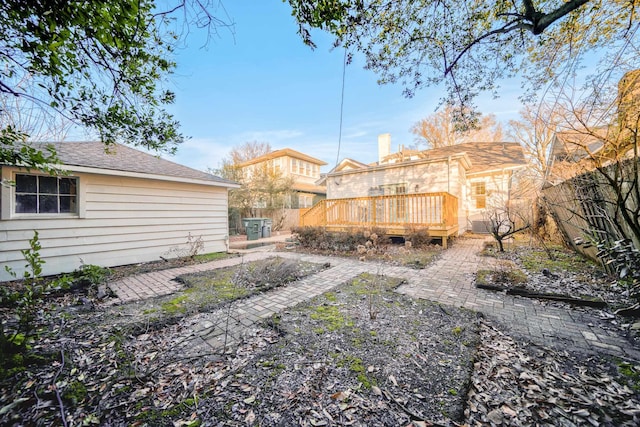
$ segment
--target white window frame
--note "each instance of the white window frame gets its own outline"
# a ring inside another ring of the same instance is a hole
[[[63,213],[16,213],[16,188],[15,184],[17,175],[41,176],[48,177],[49,175],[30,172],[25,170],[5,166],[0,169],[2,181],[12,183],[9,185],[2,185],[0,189],[0,200],[1,204],[0,209],[0,220],[21,219],[48,219],[71,218],[84,218],[86,214],[85,199],[85,190],[82,184],[83,180],[80,175],[67,175],[59,177],[61,178],[73,178],[76,182],[76,201],[75,212]]]
[[[309,208],[313,206],[313,196],[308,194],[299,194],[298,197],[298,207],[301,208]]]

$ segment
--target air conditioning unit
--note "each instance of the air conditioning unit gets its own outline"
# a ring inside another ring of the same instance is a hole
[[[473,221],[472,222],[472,232],[480,234],[488,234],[490,233],[491,225],[491,221],[487,220],[475,220]]]

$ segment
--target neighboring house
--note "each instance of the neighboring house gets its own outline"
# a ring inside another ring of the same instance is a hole
[[[606,114],[611,120],[608,124],[596,126],[590,126],[582,121],[577,121],[576,128],[557,132],[552,141],[547,169],[546,185],[555,185],[582,173],[628,158],[632,158],[637,155],[637,136],[639,128],[640,106],[640,70],[634,70],[625,73],[618,83],[618,89],[615,115]],[[597,107],[593,112],[594,117],[599,113]]]
[[[326,188],[316,182],[321,179],[320,167],[328,164],[323,161],[289,148],[276,150],[238,165],[245,174],[250,174],[254,168],[260,168],[265,166],[274,171],[281,173],[282,177],[290,177],[293,181],[293,188],[294,193],[287,207],[294,209],[305,208],[309,208],[319,201],[325,198],[326,194]]]
[[[152,155],[121,145],[110,146],[106,153],[104,144],[97,142],[66,142],[54,144],[64,174],[55,176],[11,166],[0,165],[2,181],[11,181],[14,185],[2,185],[0,198],[0,280],[7,280],[11,278],[3,267],[8,266],[21,275],[25,262],[20,251],[29,247],[28,241],[37,229],[42,248],[40,254],[46,262],[42,267],[46,275],[72,271],[84,263],[105,266],[114,266],[158,260],[162,257],[175,257],[184,252],[189,234],[193,240],[201,238],[204,245],[202,252],[226,251],[228,242],[228,190],[240,186],[233,182],[162,159]]]
[[[344,160],[326,176],[327,203],[342,199],[359,199],[360,206],[341,207],[340,217],[350,216],[357,210],[363,224],[375,218],[392,228],[396,225],[410,226],[414,224],[421,226],[426,223],[438,224],[448,209],[447,220],[456,224],[447,224],[447,235],[458,233],[474,228],[480,231],[486,231],[483,220],[483,212],[491,206],[505,204],[511,197],[511,193],[516,180],[516,172],[525,168],[527,164],[521,147],[518,143],[494,142],[477,142],[420,151],[402,149],[396,153],[390,153],[390,134],[382,134],[378,140],[379,161],[369,166],[350,159]],[[379,199],[378,204],[367,207],[360,203],[377,196],[404,196]],[[445,192],[457,198],[457,206],[452,206],[444,197]],[[331,222],[327,213],[320,215],[316,213],[316,218],[322,218],[327,223]],[[440,199],[428,198],[425,194],[435,194]],[[342,217],[336,221],[345,221]],[[309,222],[304,225],[313,225]]]
[[[585,169],[593,169],[592,160],[598,159],[604,146],[604,140],[607,139],[610,128],[607,126],[602,126],[593,129],[589,132],[580,132],[576,130],[561,131],[556,133],[553,138],[550,146],[549,163],[547,166],[545,181],[549,184],[557,184],[578,174],[584,172]]]

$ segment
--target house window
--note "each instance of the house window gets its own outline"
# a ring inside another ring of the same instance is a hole
[[[399,184],[393,184],[381,185],[380,187],[382,190],[384,195],[391,195],[406,194],[407,192],[407,184],[401,183],[397,183]]]
[[[486,208],[486,184],[483,182],[476,182],[472,184],[472,197],[475,201],[475,208],[482,209]]]
[[[35,175],[17,174],[15,178],[15,213],[20,214],[50,214],[77,213],[77,178],[45,176]]]
[[[313,196],[309,195],[299,195],[299,199],[298,200],[299,204],[299,208],[307,208],[312,207],[313,201]]]
[[[291,162],[292,168],[292,173],[298,173],[298,161],[296,159],[292,159],[292,164]]]

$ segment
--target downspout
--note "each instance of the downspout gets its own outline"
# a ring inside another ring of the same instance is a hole
[[[450,195],[451,194],[450,185],[450,168],[451,156],[448,156],[447,161],[447,191]]]
[[[450,186],[451,188],[450,175],[450,168],[451,156],[447,156],[447,193],[451,195]],[[444,237],[443,240],[443,246],[447,245],[446,244],[446,237]],[[458,215],[458,211],[459,207],[456,207],[456,216]],[[445,226],[446,224],[446,219],[445,221]],[[447,232],[444,233],[447,234]]]

